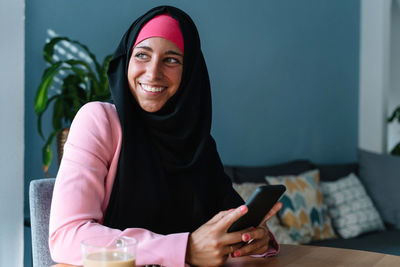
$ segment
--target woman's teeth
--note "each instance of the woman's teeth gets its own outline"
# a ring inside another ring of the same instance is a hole
[[[159,92],[163,91],[166,87],[153,87],[145,84],[141,84],[142,88],[146,91],[151,92]]]

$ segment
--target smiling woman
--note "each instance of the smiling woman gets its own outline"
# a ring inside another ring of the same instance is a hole
[[[133,48],[133,52],[129,62],[128,73],[128,80],[131,91],[136,100],[142,109],[149,112],[155,112],[161,109],[170,97],[176,93],[181,82],[184,45],[183,37],[179,27],[179,22],[167,14],[162,14],[155,17],[144,25],[135,41]]]
[[[109,241],[117,237],[126,236],[138,239],[139,243],[136,261],[137,265],[156,264],[167,266],[183,266],[187,263],[198,266],[218,266],[224,263],[230,255],[236,257],[255,254],[261,256],[275,255],[280,248],[264,223],[280,209],[280,204],[275,205],[259,226],[230,233],[226,233],[231,224],[247,212],[247,207],[242,205],[243,201],[233,188],[230,179],[225,173],[217,151],[215,142],[210,134],[211,122],[211,95],[208,73],[204,60],[196,27],[190,17],[182,11],[173,7],[161,6],[151,10],[134,22],[123,37],[109,65],[108,75],[113,104],[96,102],[85,105],[77,114],[72,124],[54,189],[50,219],[50,249],[54,261],[81,265],[80,244],[82,240],[101,235],[109,235]]]
[[[136,100],[142,109],[149,112],[155,112],[161,109],[170,97],[172,97],[177,91],[181,81],[183,65],[183,56],[176,44],[164,38],[158,37],[151,37],[139,43],[133,50],[133,55],[130,60],[128,70],[128,80],[131,91]]]

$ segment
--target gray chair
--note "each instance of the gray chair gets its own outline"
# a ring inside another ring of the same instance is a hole
[[[49,232],[49,221],[50,209],[55,178],[47,178],[43,179],[33,180],[30,182],[29,195],[31,226],[32,244],[32,249],[33,267],[46,267],[55,264],[52,260],[50,254],[48,242]]]

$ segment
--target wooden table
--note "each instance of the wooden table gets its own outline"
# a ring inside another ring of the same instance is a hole
[[[281,245],[281,251],[277,256],[268,258],[256,258],[250,257],[230,258],[224,267],[256,267],[260,266],[277,267],[305,266],[308,267],[330,267],[334,266],[365,267],[386,266],[390,267],[395,266],[400,266],[400,256],[391,255],[371,252],[355,250],[314,246]],[[57,264],[52,267],[71,267],[71,265]]]
[[[294,266],[321,267],[342,266],[361,267],[386,266],[390,267],[395,266],[400,266],[400,256],[391,255],[371,252],[356,250],[345,249],[325,247],[313,246],[281,245],[281,251],[277,256],[266,259],[253,258],[249,257],[237,258],[230,259],[223,267],[233,267],[246,266],[250,267],[263,266],[273,267]]]

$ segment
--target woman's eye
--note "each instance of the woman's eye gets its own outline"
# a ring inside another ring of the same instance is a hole
[[[135,54],[135,57],[139,59],[145,59],[149,57],[144,53],[138,52],[140,53]]]
[[[165,62],[173,64],[181,64],[181,63],[178,59],[170,57],[168,58],[167,59],[166,57]]]

